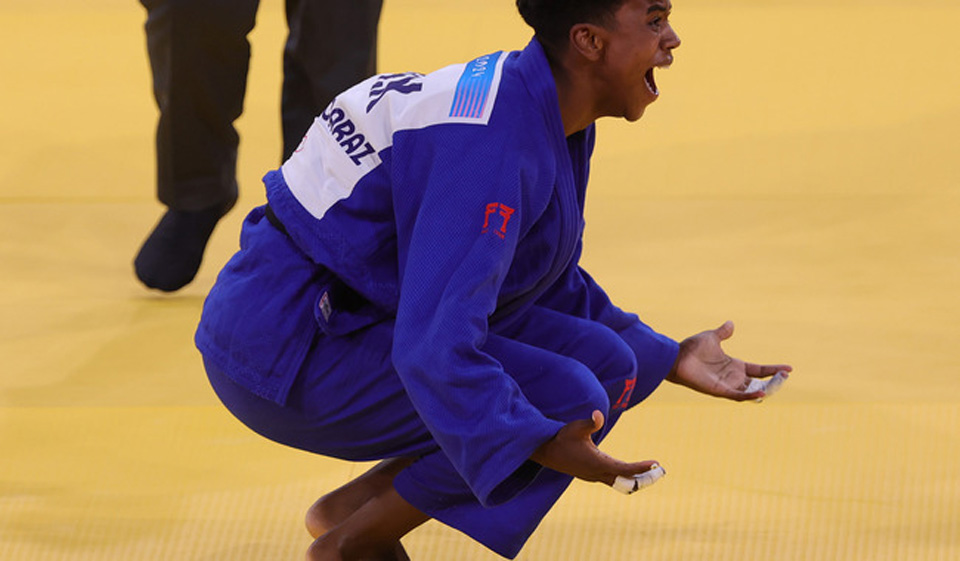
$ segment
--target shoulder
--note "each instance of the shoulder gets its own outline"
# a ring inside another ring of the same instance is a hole
[[[484,125],[488,123],[498,102],[498,94],[504,78],[504,65],[512,53],[500,51],[475,58],[471,61],[446,67],[426,75],[416,73],[384,74],[372,77],[349,91],[339,101],[352,114],[358,114],[392,132],[424,128],[439,124],[454,123]]]
[[[519,138],[534,133],[525,123],[534,121],[526,91],[513,67],[520,52],[498,51],[426,74],[411,72],[375,75],[337,96],[316,119],[296,152],[283,166],[283,173],[291,189],[314,191],[320,185],[328,185],[324,192],[337,193],[337,198],[348,192],[363,178],[382,165],[388,154],[423,155],[428,151],[457,161],[472,159],[498,160],[504,166],[520,157]],[[406,159],[406,166],[432,163],[426,158]]]

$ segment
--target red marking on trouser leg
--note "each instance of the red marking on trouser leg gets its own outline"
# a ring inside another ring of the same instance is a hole
[[[625,381],[624,389],[621,395],[617,401],[612,407],[613,410],[624,409],[628,406],[630,396],[636,384],[636,378],[632,378]]]

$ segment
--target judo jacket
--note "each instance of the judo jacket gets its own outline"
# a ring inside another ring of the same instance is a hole
[[[639,370],[662,381],[677,356],[677,344],[616,307],[578,264],[583,230],[583,204],[595,134],[594,125],[567,138],[561,118],[555,84],[542,46],[534,39],[523,51],[498,52],[427,74],[411,73],[376,75],[338,96],[315,121],[292,158],[264,178],[270,211],[292,243],[243,232],[240,251],[222,272],[206,302],[196,341],[204,356],[249,390],[282,404],[314,337],[343,337],[379,321],[395,321],[392,360],[412,402],[439,445],[484,505],[505,501],[496,488],[529,457],[529,453],[563,426],[534,408],[498,362],[482,351],[486,337],[536,305],[599,321],[619,332],[633,331]],[[266,209],[257,208],[247,221],[262,221]]]

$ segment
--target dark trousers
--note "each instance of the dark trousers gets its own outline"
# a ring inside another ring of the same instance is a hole
[[[242,114],[250,53],[247,36],[254,26],[259,0],[140,0],[147,10],[146,35],[154,85],[154,93],[160,112],[156,138],[158,199],[174,210],[200,210],[218,205],[231,206],[237,199],[236,163],[239,137],[232,123]],[[281,104],[283,139],[283,161],[294,151],[313,120],[337,94],[376,72],[377,27],[383,0],[285,0],[289,33],[283,55],[284,79]]]

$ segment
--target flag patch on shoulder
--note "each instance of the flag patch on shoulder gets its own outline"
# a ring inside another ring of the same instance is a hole
[[[490,97],[491,88],[494,82],[498,61],[504,52],[500,51],[492,54],[481,56],[467,64],[458,82],[450,111],[450,117],[473,118],[479,118],[483,116]]]

